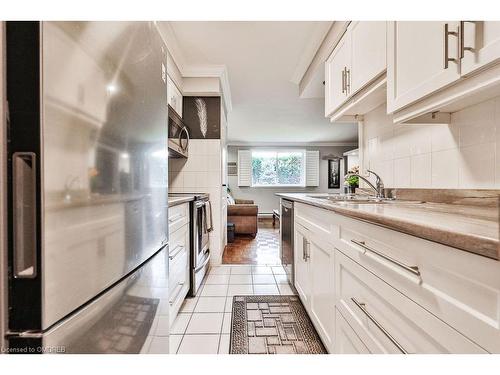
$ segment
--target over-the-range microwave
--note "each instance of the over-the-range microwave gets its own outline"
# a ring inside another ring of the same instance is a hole
[[[189,131],[187,127],[183,123],[182,119],[170,105],[168,105],[168,142],[169,156],[175,158],[188,158],[189,135]]]

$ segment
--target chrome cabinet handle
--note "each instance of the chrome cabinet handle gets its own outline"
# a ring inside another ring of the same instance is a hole
[[[170,223],[174,222],[183,217],[183,214],[178,214],[168,219],[169,223]]]
[[[308,249],[310,244],[308,240],[304,237],[303,238],[303,259],[306,263],[310,257],[309,251]]]
[[[306,253],[307,241],[305,237],[303,237],[303,245],[302,243],[303,249],[302,247],[303,251],[303,260],[306,261],[307,261],[306,257]]]
[[[170,255],[169,253],[169,259],[172,260],[178,256],[178,254],[180,254],[185,247],[182,245],[177,245],[174,249]]]
[[[350,69],[347,69],[346,67],[346,80],[345,78],[346,84],[345,82],[346,88],[346,94],[347,96],[350,92]]]
[[[351,242],[359,246],[365,250],[365,252],[368,251],[375,254],[392,263],[417,276],[421,276],[418,266],[410,266],[403,263],[389,256],[384,254],[377,250],[371,247],[366,245],[364,241],[360,241],[355,239],[351,239]]]
[[[342,93],[345,93],[345,68],[341,71],[342,85]]]
[[[399,344],[397,340],[367,311],[365,303],[358,302],[355,297],[351,298],[351,299],[354,304],[374,323],[377,328],[381,330],[386,337],[397,347],[402,354],[408,354],[408,353],[401,344]]]
[[[472,47],[466,47],[465,44],[465,23],[471,23],[475,24],[477,22],[473,21],[460,21],[459,34],[460,46],[459,57],[460,59],[464,58],[465,52],[465,51],[469,51],[474,52],[474,48]]]
[[[448,23],[445,23],[444,28],[444,69],[447,69],[450,61],[453,62],[458,63],[458,59],[452,58],[449,57],[449,36],[451,35],[457,37],[458,37],[458,32],[454,31],[449,31],[449,27]]]
[[[176,300],[180,292],[181,291],[184,284],[184,282],[180,283],[179,282],[176,288],[177,289],[176,293],[175,293],[173,298],[169,300],[169,304],[172,305]]]

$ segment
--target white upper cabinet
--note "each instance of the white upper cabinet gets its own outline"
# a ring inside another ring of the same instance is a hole
[[[346,33],[337,45],[325,64],[325,117],[327,117],[339,107],[347,100],[349,88],[347,81],[351,66],[351,55],[350,36],[348,32]]]
[[[461,24],[463,36],[461,40],[461,53],[462,57],[461,66],[461,71],[462,75],[469,74],[486,65],[500,60],[500,21],[462,21]]]
[[[386,69],[386,22],[376,21],[360,21],[350,23],[349,29],[351,36],[351,47],[352,53],[351,66],[352,68],[350,92],[354,94],[375,78],[382,74]]]
[[[339,110],[352,105],[359,93],[377,78],[381,76],[386,70],[386,22],[378,21],[356,21],[350,23],[345,33],[325,63],[325,116],[335,118],[339,114]],[[354,110],[355,114],[363,114]]]
[[[402,22],[388,22],[387,69],[387,111],[391,113],[402,108],[423,97],[452,83],[460,78],[459,59],[459,22],[419,21],[406,21]]]
[[[170,77],[171,76],[167,76],[167,91],[168,103],[177,113],[181,118],[182,116],[182,112],[183,98],[182,94],[176,85]]]

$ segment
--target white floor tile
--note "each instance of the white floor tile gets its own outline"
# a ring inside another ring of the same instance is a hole
[[[195,298],[186,298],[181,306],[179,311],[182,312],[187,312],[185,313],[193,312],[195,307],[198,300],[198,297],[193,297]]]
[[[207,296],[225,296],[227,295],[228,285],[205,285],[201,291],[201,295],[202,297]]]
[[[253,283],[256,284],[276,284],[274,276],[271,273],[270,275],[264,274],[254,274],[253,277]]]
[[[170,329],[170,334],[184,334],[190,318],[192,314],[188,313],[179,313],[172,325]]]
[[[194,311],[198,313],[203,312],[203,313],[208,312],[224,312],[226,297],[200,297],[198,302]]]
[[[228,296],[241,295],[253,295],[253,289],[252,285],[229,285],[228,294],[227,293]]]
[[[281,295],[293,295],[295,294],[289,284],[278,284],[278,288],[280,292]]]
[[[218,352],[219,341],[220,335],[215,334],[213,335],[188,335],[184,336],[178,351],[178,354],[217,354]]]
[[[144,343],[142,348],[141,349],[140,354],[147,354],[149,350],[149,349],[153,336],[147,336],[147,337]]]
[[[274,277],[276,281],[277,284],[287,284],[288,282],[287,275],[285,274],[275,274]]]
[[[218,354],[229,354],[230,339],[230,335],[228,334],[222,334],[220,338]]]
[[[231,269],[231,275],[241,274],[245,274],[250,275],[252,272],[252,266],[248,266],[239,265],[235,266],[232,266]]]
[[[284,268],[281,266],[273,266],[272,269],[274,274],[286,274]]]
[[[157,328],[156,326],[155,336],[168,336],[170,333],[170,323],[169,316],[159,316],[158,319]]]
[[[229,282],[229,284],[241,284],[239,285],[246,284],[252,284],[252,275],[250,274],[237,274],[233,275],[233,273],[230,277]]]
[[[169,350],[170,354],[176,354],[177,352],[183,337],[183,335],[170,335],[169,338],[170,338],[169,345]]]
[[[195,334],[220,334],[222,325],[223,317],[224,313],[194,313],[192,316],[186,331],[186,335]]]
[[[212,267],[209,273],[211,275],[229,275],[231,271],[231,266],[214,266],[216,267]]]
[[[222,329],[222,334],[229,334],[231,329],[231,313],[225,313],[224,316],[223,324]]]
[[[277,284],[270,284],[268,285],[254,285],[254,294],[257,295],[279,295],[279,291],[277,286],[275,285]]]
[[[170,350],[170,339],[171,335],[170,337],[153,337],[148,351],[149,354],[167,354],[172,353]],[[183,337],[179,335],[178,337]],[[179,342],[180,344],[180,339]]]
[[[272,269],[271,267],[265,266],[254,266],[252,270],[252,273],[255,274],[273,274]]]
[[[232,311],[233,296],[231,296],[226,298],[225,311],[231,313]]]
[[[205,283],[206,285],[223,284],[228,284],[230,275],[222,275],[210,274],[206,279]]]

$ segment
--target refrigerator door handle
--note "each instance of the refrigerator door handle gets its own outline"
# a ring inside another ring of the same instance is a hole
[[[13,191],[13,251],[14,273],[14,278],[25,278],[32,279],[37,277],[37,231],[36,224],[37,210],[36,193],[37,189],[36,170],[36,154],[31,152],[14,152],[12,161],[13,173],[12,187]]]

